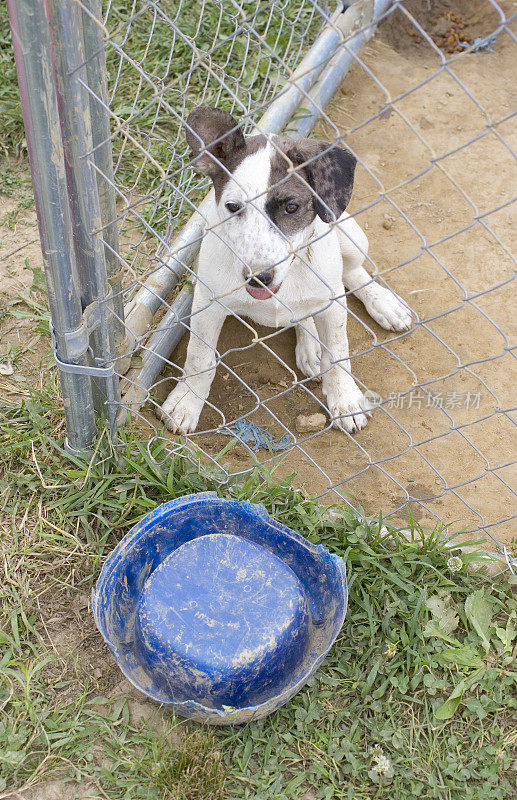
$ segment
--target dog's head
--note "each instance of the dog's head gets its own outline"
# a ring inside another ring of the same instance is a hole
[[[340,217],[348,204],[352,191],[356,160],[351,152],[326,142],[306,139],[296,140],[275,136],[269,139],[261,134],[245,138],[234,118],[223,110],[210,107],[198,107],[191,112],[186,122],[186,137],[193,156],[195,168],[213,180],[220,226],[216,232],[230,247],[242,264],[242,273],[248,292],[257,299],[267,299],[278,290],[287,273],[296,251],[308,243],[316,216],[328,223]]]

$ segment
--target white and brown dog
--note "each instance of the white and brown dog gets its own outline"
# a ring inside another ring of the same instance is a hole
[[[375,321],[387,330],[402,331],[411,327],[411,312],[393,292],[376,284],[362,266],[369,241],[354,219],[345,213],[352,191],[356,160],[349,150],[317,140],[294,140],[278,136],[255,135],[245,139],[234,117],[222,110],[209,107],[194,108],[187,120],[187,141],[193,153],[195,168],[212,179],[216,197],[200,250],[184,376],[163,404],[160,414],[173,431],[186,434],[195,430],[215,373],[217,341],[225,318],[231,313],[270,327],[296,326],[296,365],[308,378],[320,378],[333,426],[352,434],[366,425],[370,407],[350,372],[345,286],[359,298]]]

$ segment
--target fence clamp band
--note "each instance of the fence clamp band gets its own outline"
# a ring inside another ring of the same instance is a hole
[[[101,367],[97,366],[81,365],[71,364],[67,362],[62,362],[58,357],[54,350],[54,356],[57,367],[60,371],[93,377],[104,378],[110,378],[115,374],[114,365],[103,366]]]
[[[99,300],[95,300],[86,306],[82,314],[82,322],[79,327],[71,331],[63,332],[61,335],[65,342],[67,358],[73,360],[78,359],[84,355],[87,351],[89,346],[89,340],[91,333],[99,327],[101,320],[101,309]],[[50,329],[54,352],[56,352],[55,337],[53,324],[51,320],[48,327]],[[111,287],[102,301],[104,303],[111,300],[114,295]]]
[[[84,355],[87,351],[89,346],[89,329],[83,318],[83,323],[77,328],[71,331],[66,331],[61,335],[64,340],[68,359],[78,359]],[[56,345],[55,332],[52,320],[49,320],[49,327],[54,353],[56,356]]]
[[[56,364],[60,371],[75,374],[101,378],[111,378],[115,373],[114,364],[103,366],[80,365],[62,361],[57,354],[57,346],[52,318],[49,321],[49,329],[51,337],[51,344]],[[77,358],[85,355],[88,349],[88,343],[89,329],[84,323],[81,327],[65,335],[65,340],[67,344],[68,354],[70,358]],[[75,343],[81,341],[79,333],[84,331],[86,335],[86,346],[76,354],[71,352],[68,348],[69,342]]]

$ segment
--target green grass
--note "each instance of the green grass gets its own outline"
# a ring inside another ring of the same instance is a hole
[[[8,12],[6,3],[1,3],[0,8],[0,74],[3,78],[0,82],[0,154],[18,156],[25,152],[26,146],[22,112],[17,80],[14,55],[12,48]]]
[[[244,482],[220,483],[217,469],[176,455],[164,461],[160,443],[153,449],[128,438],[122,459],[115,457],[104,438],[89,464],[65,454],[58,439],[62,424],[58,390],[53,382],[43,394],[34,392],[23,405],[0,405],[0,447],[4,528],[1,545],[3,565],[0,688],[0,786],[11,789],[57,776],[89,785],[87,797],[140,800],[230,800],[259,799],[412,797],[484,800],[513,797],[512,748],[517,743],[511,719],[515,711],[515,645],[517,608],[507,574],[494,581],[467,568],[472,556],[415,525],[412,539],[391,528],[388,540],[380,535],[382,521],[339,508],[332,515],[287,481],[278,481],[272,473],[254,473]],[[55,618],[89,594],[105,556],[130,526],[158,502],[200,490],[214,490],[227,497],[262,502],[276,518],[346,558],[351,598],[344,629],[323,667],[293,701],[267,719],[230,731],[187,724],[164,713],[161,731],[130,717],[131,700],[111,697],[118,670],[104,649],[87,610],[67,628],[79,647],[55,645]],[[450,571],[450,556],[459,558],[460,571]]]

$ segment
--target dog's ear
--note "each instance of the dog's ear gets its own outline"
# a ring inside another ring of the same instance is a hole
[[[339,218],[346,208],[350,200],[353,187],[356,158],[350,151],[323,141],[307,139],[302,139],[293,144],[286,154],[295,166],[304,166],[301,174],[305,173],[308,184],[315,193],[314,200],[316,213],[323,221],[328,223]]]
[[[202,173],[212,177],[220,171],[231,153],[245,146],[244,137],[235,119],[227,112],[221,109],[205,106],[193,108],[186,121],[186,139],[195,160],[195,168]]]

